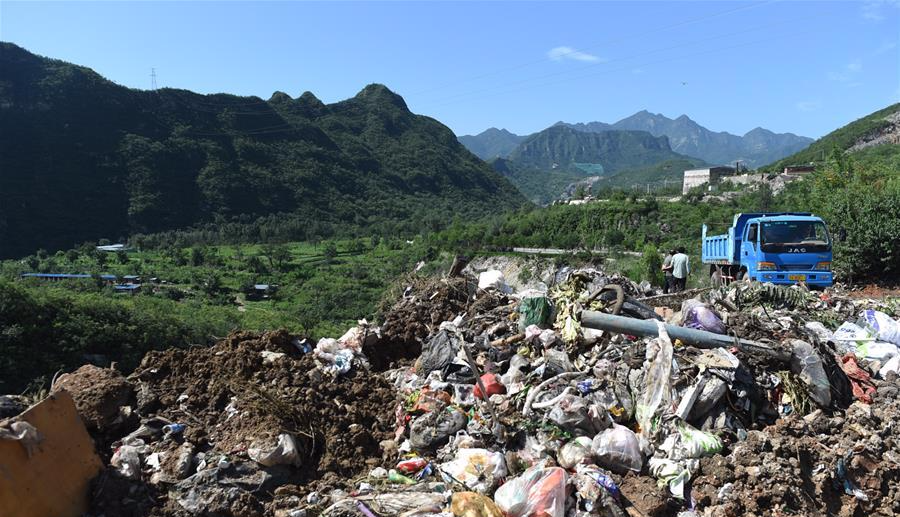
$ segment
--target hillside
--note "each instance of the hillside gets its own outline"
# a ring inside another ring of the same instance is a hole
[[[558,198],[569,184],[592,176],[611,177],[628,170],[639,170],[672,161],[680,163],[702,163],[702,161],[681,155],[671,150],[666,137],[655,137],[645,131],[615,131],[591,132],[578,131],[565,126],[554,126],[530,136],[511,152],[508,158],[493,162],[496,169],[508,178],[530,199],[540,204],[545,204]],[[496,165],[502,163],[502,168]]]
[[[474,154],[487,161],[499,157],[507,157],[511,151],[527,137],[514,134],[504,129],[490,128],[477,135],[463,135],[458,138],[461,143]]]
[[[900,102],[875,112],[831,132],[800,151],[765,167],[766,170],[776,171],[790,165],[813,164],[820,164],[831,155],[834,149],[852,154],[856,160],[865,163],[883,163],[897,170],[900,166]]]
[[[52,250],[99,238],[115,239],[139,232],[156,232],[205,223],[250,223],[266,216],[266,224],[286,226],[294,238],[308,238],[330,223],[358,229],[378,223],[385,231],[416,230],[425,220],[444,225],[453,215],[476,216],[514,208],[526,202],[513,186],[462,146],[451,131],[436,120],[411,113],[402,98],[381,85],[369,85],[351,99],[327,105],[308,92],[295,99],[279,91],[268,100],[222,94],[204,95],[173,89],[142,91],[118,86],[85,67],[36,56],[13,44],[0,42],[0,162],[3,168],[0,177],[0,257],[17,257],[41,248]]]

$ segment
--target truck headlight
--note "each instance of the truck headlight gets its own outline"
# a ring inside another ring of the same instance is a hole
[[[831,269],[831,262],[829,261],[822,261],[824,262],[819,262],[815,265],[813,269],[816,270],[830,271]]]
[[[757,270],[762,271],[772,271],[776,270],[776,266],[775,263],[771,262],[758,262],[757,265]]]

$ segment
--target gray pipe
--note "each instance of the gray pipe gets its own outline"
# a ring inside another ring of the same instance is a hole
[[[775,349],[765,344],[749,340],[731,337],[700,330],[665,324],[666,330],[671,338],[681,340],[683,343],[701,348],[718,348],[734,346],[747,353],[761,353],[786,362],[791,359],[791,351]],[[586,310],[581,312],[581,322],[584,327],[624,334],[646,337],[656,337],[658,333],[657,321],[652,320],[643,320]]]

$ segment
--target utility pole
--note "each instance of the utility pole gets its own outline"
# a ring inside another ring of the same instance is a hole
[[[151,68],[151,90],[157,90],[157,76],[155,70],[155,68]]]

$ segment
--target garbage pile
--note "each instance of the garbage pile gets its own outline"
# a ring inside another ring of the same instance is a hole
[[[498,272],[483,272],[479,277],[417,281],[385,312],[380,329],[363,321],[340,338],[308,343],[281,332],[263,334],[237,333],[212,347],[149,353],[128,379],[87,366],[57,382],[71,391],[104,457],[105,471],[94,484],[91,516],[143,515],[278,516],[584,517],[588,516],[889,515],[900,513],[900,309],[897,300],[850,299],[837,290],[818,292],[760,284],[737,283],[687,299],[678,307],[652,307],[638,298],[645,290],[624,278],[586,269],[568,271],[544,292],[513,293]]]

